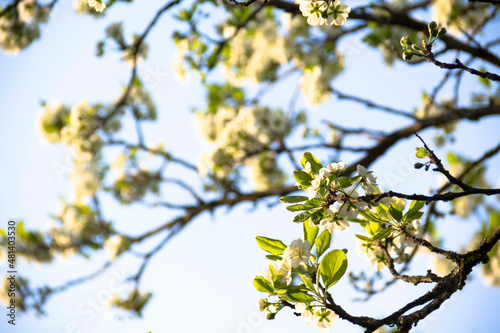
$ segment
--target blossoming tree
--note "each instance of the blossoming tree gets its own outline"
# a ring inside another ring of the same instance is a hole
[[[461,122],[497,119],[500,113],[499,38],[496,1],[439,0],[354,2],[297,0],[201,1],[170,0],[159,9],[142,31],[128,39],[123,28],[129,18],[107,26],[104,39],[97,42],[96,53],[99,58],[116,51],[131,67],[130,79],[119,96],[106,103],[44,104],[38,127],[46,141],[68,146],[75,152],[70,177],[74,187],[74,200],[64,200],[49,232],[28,229],[18,223],[18,254],[37,263],[51,263],[57,256],[92,256],[104,248],[111,252],[111,259],[89,275],[60,286],[32,287],[27,276],[17,280],[20,309],[41,311],[52,295],[95,277],[113,265],[117,258],[135,253],[133,248],[158,236],[164,237],[149,252],[139,255],[143,262],[129,279],[134,285],[133,292],[115,297],[111,305],[140,315],[152,294],[139,288],[139,283],[152,257],[166,246],[170,240],[202,214],[248,202],[258,204],[279,200],[295,215],[289,223],[302,225],[296,240],[283,240],[257,235],[257,245],[268,254],[269,269],[254,279],[254,287],[266,295],[258,303],[269,319],[279,320],[278,312],[290,310],[323,333],[330,330],[340,318],[371,332],[389,327],[400,333],[409,331],[464,287],[473,269],[479,267],[490,285],[500,286],[500,211],[496,196],[500,191],[490,177],[488,166],[500,151],[497,133],[490,133],[490,144],[472,158],[447,148],[460,133]],[[182,156],[182,143],[151,146],[143,124],[155,121],[159,112],[144,82],[141,64],[148,61],[148,37],[159,21],[170,14],[178,21],[174,31],[169,32],[178,49],[173,64],[179,79],[196,74],[206,91],[205,107],[194,110],[196,125],[209,146],[198,161],[189,161]],[[18,53],[40,38],[40,24],[48,22],[58,1],[12,0],[0,8],[0,46],[4,52]],[[423,283],[431,286],[426,293],[379,318],[354,315],[336,301],[334,285],[341,279],[349,279],[354,289],[368,299],[402,281],[409,288]],[[415,177],[432,172],[442,175],[439,187],[429,184],[430,193],[404,193],[377,179],[376,165],[405,139],[413,140]],[[175,217],[142,234],[131,235],[121,232],[115,221],[108,220],[101,196],[110,195],[122,205],[141,204],[151,209],[162,208],[176,213]],[[373,80],[371,84],[400,85],[408,96],[422,95],[421,104],[396,106],[365,97],[365,92],[352,87],[352,95],[336,88],[337,78],[352,72],[358,81]],[[387,66],[410,73],[404,83],[370,77],[371,69],[350,59],[364,59],[362,43],[380,52]],[[446,217],[470,220],[474,232],[460,250],[446,248],[442,242],[453,235],[440,233],[440,222]],[[105,14],[124,1],[78,0],[75,4],[76,12],[105,20]],[[420,255],[433,256],[438,264],[419,274],[409,273],[413,260]],[[357,253],[373,266],[373,272],[357,272],[349,267],[350,256]],[[369,119],[376,111],[382,120],[378,124],[351,116],[343,123],[338,120],[352,109]],[[120,136],[124,123],[133,122],[137,136],[131,138]],[[334,237],[351,237],[354,250],[337,247]],[[411,75],[423,68],[437,74],[420,82]],[[190,179],[172,176],[170,167],[183,169],[195,176]],[[184,191],[190,199],[181,202],[165,193]],[[280,85],[287,87],[289,95],[269,96]],[[9,239],[4,231],[0,236],[0,243],[6,248]],[[335,111],[325,108],[336,97]],[[420,137],[432,131],[434,138],[429,141]],[[146,161],[145,155],[159,162],[154,166]],[[295,107],[303,100],[307,107]]]

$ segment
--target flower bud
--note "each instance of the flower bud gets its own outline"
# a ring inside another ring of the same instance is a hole
[[[431,37],[434,35],[435,35],[435,31],[437,28],[437,23],[435,21],[431,21],[428,25],[428,30]]]
[[[408,50],[404,52],[403,55],[403,59],[407,61],[410,61],[412,59],[413,55],[411,51],[409,50]]]
[[[402,37],[400,41],[401,46],[404,48],[408,48],[408,40],[409,36],[407,35],[406,35]]]
[[[441,27],[438,31],[436,37],[437,38],[439,38],[443,36],[447,33],[447,31],[445,27]]]
[[[419,163],[415,163],[414,166],[415,169],[421,169],[424,165],[425,164]]]

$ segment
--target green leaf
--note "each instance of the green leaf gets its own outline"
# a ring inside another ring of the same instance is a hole
[[[278,280],[279,280],[279,276],[277,274],[276,276],[275,270],[273,266],[273,265],[270,264],[268,265],[270,274],[272,278],[273,284],[276,285]]]
[[[307,153],[304,153],[302,160],[301,158],[301,163],[304,168],[307,162],[309,162],[311,166],[311,169],[316,173],[318,173],[321,168],[323,167],[321,163],[309,152],[305,152]]]
[[[286,209],[293,212],[294,211],[299,211],[308,210],[309,208],[307,205],[303,204],[294,204],[296,205],[291,205],[286,207]]]
[[[281,256],[271,255],[266,255],[266,258],[273,261],[282,260],[283,258]]]
[[[350,178],[346,177],[341,177],[338,179],[339,185],[340,187],[345,188],[350,186],[354,183]]]
[[[303,223],[304,239],[310,242],[312,248],[313,243],[314,244],[315,244],[314,240],[316,239],[319,229],[317,226],[313,227],[311,227],[307,221]]]
[[[488,79],[478,76],[478,79],[480,83],[489,89],[490,89],[491,85],[491,81]],[[484,67],[482,68],[480,68],[479,71],[483,73],[486,71]]]
[[[404,220],[408,221],[408,217],[412,215],[417,212],[424,206],[425,202],[423,201],[414,200],[411,204],[408,211],[404,216]],[[415,219],[414,217],[412,220]]]
[[[414,200],[411,204],[408,211],[403,217],[404,220],[410,222],[416,219],[419,219],[423,214],[423,212],[418,211],[424,206],[425,202],[423,201]]]
[[[299,285],[288,285],[290,286],[285,286],[278,288],[275,289],[275,292],[280,294],[284,294],[289,292],[290,291],[298,291],[307,292],[308,290],[305,286]]]
[[[294,217],[293,221],[298,223],[303,222],[308,219],[314,214],[318,212],[323,208],[321,207],[316,207],[318,208],[314,208],[299,214],[298,215]]]
[[[390,205],[389,209],[389,213],[393,219],[399,222],[402,218],[402,211],[401,207],[391,202]]]
[[[370,222],[368,226],[369,226],[369,229],[374,233],[372,234],[376,234],[380,229],[381,231],[381,224],[379,223],[374,222]]]
[[[372,239],[364,235],[356,234],[355,233],[355,237],[356,237],[361,240],[367,242],[371,242],[372,240]]]
[[[318,259],[330,246],[331,242],[331,235],[330,233],[326,228],[315,241],[316,247],[317,255]]]
[[[335,44],[333,43],[328,43],[325,45],[325,49],[327,53],[328,53],[332,52],[335,48]]]
[[[306,201],[308,200],[308,197],[302,196],[284,196],[279,199],[281,203],[296,203]]]
[[[379,240],[387,238],[391,234],[392,230],[392,228],[388,227],[390,228],[383,229],[378,232],[373,236],[373,240]]]
[[[379,215],[369,211],[365,210],[366,211],[359,211],[360,216],[361,215],[369,221],[379,223],[384,223],[388,221],[383,219],[379,216]],[[377,208],[378,210],[378,207]]]
[[[389,211],[389,207],[383,204],[378,204],[380,205],[376,208],[376,212],[378,216],[380,219],[385,221],[386,222],[391,220],[391,216]]]
[[[302,280],[302,281],[307,288],[313,292],[316,292],[314,285],[309,277],[305,276],[306,275],[299,274]]]
[[[405,220],[409,222],[410,222],[416,219],[420,219],[423,214],[423,212],[420,212],[418,211],[407,215]]]
[[[297,170],[293,172],[294,177],[298,184],[299,184],[303,186],[308,187],[311,185],[311,181],[313,180],[312,176],[305,172],[300,170]]]
[[[316,198],[314,198],[312,199],[307,201],[305,204],[308,208],[313,208],[318,207],[323,205],[323,203],[320,199]]]
[[[261,276],[257,276],[254,280],[253,282],[254,286],[258,291],[262,292],[271,293],[271,294],[274,293],[274,287],[271,282],[270,282],[263,277]]]
[[[311,216],[310,220],[314,225],[318,225],[323,218],[325,217],[324,215],[324,211],[321,209],[320,209],[312,215]]]
[[[320,273],[326,290],[340,280],[340,278],[344,275],[347,268],[347,261],[346,254],[341,250],[332,250],[324,256],[321,262],[320,267]]]
[[[416,156],[419,158],[424,158],[429,156],[429,155],[428,151],[424,148],[422,147],[418,147],[420,148],[416,148]]]
[[[288,291],[286,294],[292,301],[304,303],[309,303],[316,300],[315,298],[303,291],[299,291],[291,290],[292,291]]]
[[[272,255],[281,255],[287,247],[282,241],[264,237],[260,236],[257,236],[256,239],[258,244],[260,248],[267,252],[268,252]]]
[[[368,222],[366,219],[355,218],[355,219],[348,220],[350,221],[348,222],[361,223],[359,224],[364,224]]]

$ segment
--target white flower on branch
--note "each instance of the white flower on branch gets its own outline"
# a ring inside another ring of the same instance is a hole
[[[290,260],[292,268],[297,268],[301,263],[305,264],[309,261],[310,255],[310,250],[311,246],[308,240],[304,241],[301,239],[297,239],[292,242],[292,244],[285,249],[283,257]]]
[[[88,0],[88,4],[90,8],[94,8],[97,12],[103,12],[106,7],[106,3],[105,5],[101,0]]]

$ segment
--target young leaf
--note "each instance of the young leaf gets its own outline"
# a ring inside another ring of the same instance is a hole
[[[381,228],[381,224],[374,222],[370,222],[368,226],[367,225],[367,230],[372,232],[372,235],[376,234]]]
[[[299,214],[294,217],[293,221],[299,223],[304,221],[308,219],[314,214],[318,212],[318,211],[322,209],[322,207],[316,207],[318,208],[311,209],[302,213]]]
[[[326,228],[315,241],[316,247],[317,255],[318,259],[330,246],[331,242],[331,235],[330,233]]]
[[[321,210],[319,210],[312,215],[311,216],[311,221],[314,225],[318,225],[320,222],[324,217],[324,212]]]
[[[392,228],[385,228],[387,229],[383,229],[378,232],[373,236],[373,240],[380,240],[389,237],[392,231]]]
[[[381,204],[376,208],[376,212],[381,220],[385,220],[386,222],[391,220],[391,217],[389,209],[390,208],[383,204]]]
[[[360,216],[361,215],[369,221],[379,223],[384,223],[388,221],[383,219],[379,216],[379,215],[369,211],[365,210],[366,211],[359,211]],[[379,206],[378,208],[377,206],[377,212],[378,210]],[[382,205],[381,203],[380,205]]]
[[[308,197],[302,196],[284,196],[279,199],[281,203],[296,203],[306,201],[308,200]]]
[[[303,204],[294,204],[296,205],[291,205],[286,207],[286,209],[293,212],[294,211],[300,211],[309,209],[309,207],[307,205]]]
[[[340,177],[338,180],[339,186],[343,188],[345,188],[350,186],[354,183],[353,182],[350,178],[346,177]]]
[[[409,222],[410,222],[416,219],[420,219],[423,214],[423,212],[416,211],[416,212],[410,214],[406,216],[405,220]]]
[[[303,223],[304,239],[310,242],[311,246],[311,248],[314,243],[315,245],[314,240],[315,240],[318,233],[319,228],[317,226],[313,227],[310,226],[308,222],[309,221],[307,221]]]
[[[287,247],[282,241],[264,237],[260,236],[257,236],[256,239],[259,246],[263,250],[268,252],[272,255],[282,255],[284,251]]]
[[[424,148],[422,147],[418,147],[420,148],[416,148],[416,157],[419,158],[424,158],[428,156],[429,156],[429,155],[428,151]]]
[[[389,213],[394,220],[399,222],[402,218],[402,211],[401,207],[391,202],[390,205],[389,209]]]
[[[318,207],[322,205],[323,205],[323,203],[320,199],[316,198],[314,198],[312,199],[307,201],[305,204],[308,208],[313,208]]]
[[[412,216],[417,212],[424,206],[425,202],[423,201],[414,200],[411,204],[408,211],[404,216],[403,219],[406,221],[411,221],[411,220],[419,218],[419,217],[409,219],[410,216]]]
[[[361,240],[367,242],[371,242],[372,240],[372,239],[364,235],[356,234],[355,233],[355,237],[356,237]]]
[[[302,281],[307,288],[313,292],[316,292],[315,287],[310,278],[304,275],[300,274],[299,274],[302,280]]]
[[[316,300],[315,299],[315,298],[303,291],[289,290],[291,291],[287,291],[286,295],[293,301],[298,302],[305,303],[309,303]]]
[[[301,158],[301,163],[304,168],[307,162],[309,162],[311,166],[311,169],[316,173],[318,173],[321,168],[323,167],[321,163],[309,152],[305,152],[307,153],[304,153],[302,160]]]
[[[308,187],[311,185],[311,182],[313,179],[309,174],[305,172],[300,170],[297,170],[293,172],[294,177],[298,184]]]
[[[254,280],[253,282],[255,287],[258,291],[269,293],[274,293],[274,288],[271,282],[270,282],[263,277],[261,276],[257,276]]]
[[[341,250],[332,250],[324,256],[321,262],[320,267],[320,273],[324,283],[325,289],[327,289],[336,283],[344,275],[347,268],[347,261],[346,254]]]

